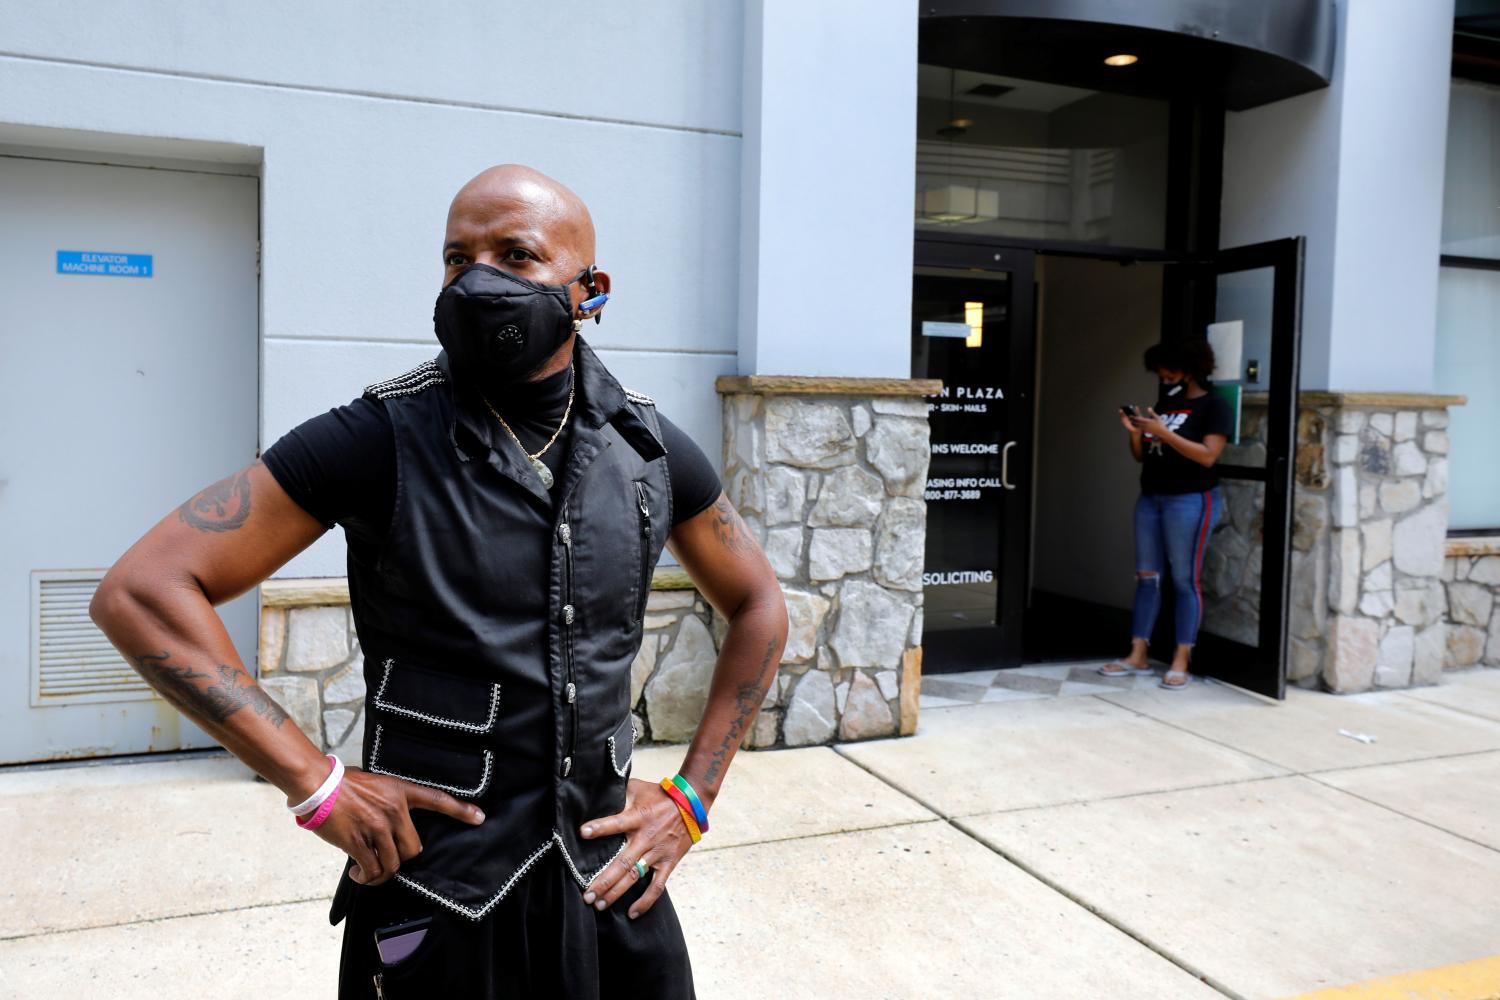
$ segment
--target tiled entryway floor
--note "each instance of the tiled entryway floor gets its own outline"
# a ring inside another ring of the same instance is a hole
[[[987,670],[926,675],[922,678],[920,704],[921,709],[935,709],[982,703],[1084,695],[1095,695],[1156,688],[1168,665],[1152,660],[1156,674],[1115,678],[1102,676],[1096,672],[1107,660],[1041,664],[1001,670]],[[1190,684],[1204,683],[1206,678],[1191,676]]]

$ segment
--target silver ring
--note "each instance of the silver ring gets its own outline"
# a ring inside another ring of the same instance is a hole
[[[639,859],[632,866],[637,875],[638,879],[642,879],[646,878],[649,870],[645,864],[643,859]]]

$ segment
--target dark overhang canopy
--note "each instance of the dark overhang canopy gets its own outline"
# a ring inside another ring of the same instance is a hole
[[[1500,83],[1500,0],[1456,0],[1454,26],[1453,75],[1495,84]]]
[[[919,60],[924,63],[1148,97],[1170,98],[1186,92],[1218,94],[1229,110],[1241,110],[1326,87],[1332,75],[1336,16],[1332,0],[920,0]],[[1106,56],[1132,54],[1138,61],[1122,68],[1105,65]]]
[[[1467,35],[1492,39],[1500,38],[1500,0],[1455,0],[1455,34]]]

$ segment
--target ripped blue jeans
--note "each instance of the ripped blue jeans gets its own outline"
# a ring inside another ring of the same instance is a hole
[[[1180,494],[1141,494],[1137,500],[1134,517],[1137,579],[1132,622],[1132,638],[1149,641],[1161,604],[1161,575],[1169,568],[1174,590],[1176,642],[1180,645],[1194,645],[1203,613],[1202,578],[1203,563],[1209,537],[1222,516],[1224,505],[1223,492],[1217,485],[1210,491]]]

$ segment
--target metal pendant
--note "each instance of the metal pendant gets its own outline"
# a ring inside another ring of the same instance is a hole
[[[530,462],[536,471],[545,488],[550,489],[554,484],[554,477],[550,470],[539,458],[528,456]]]

